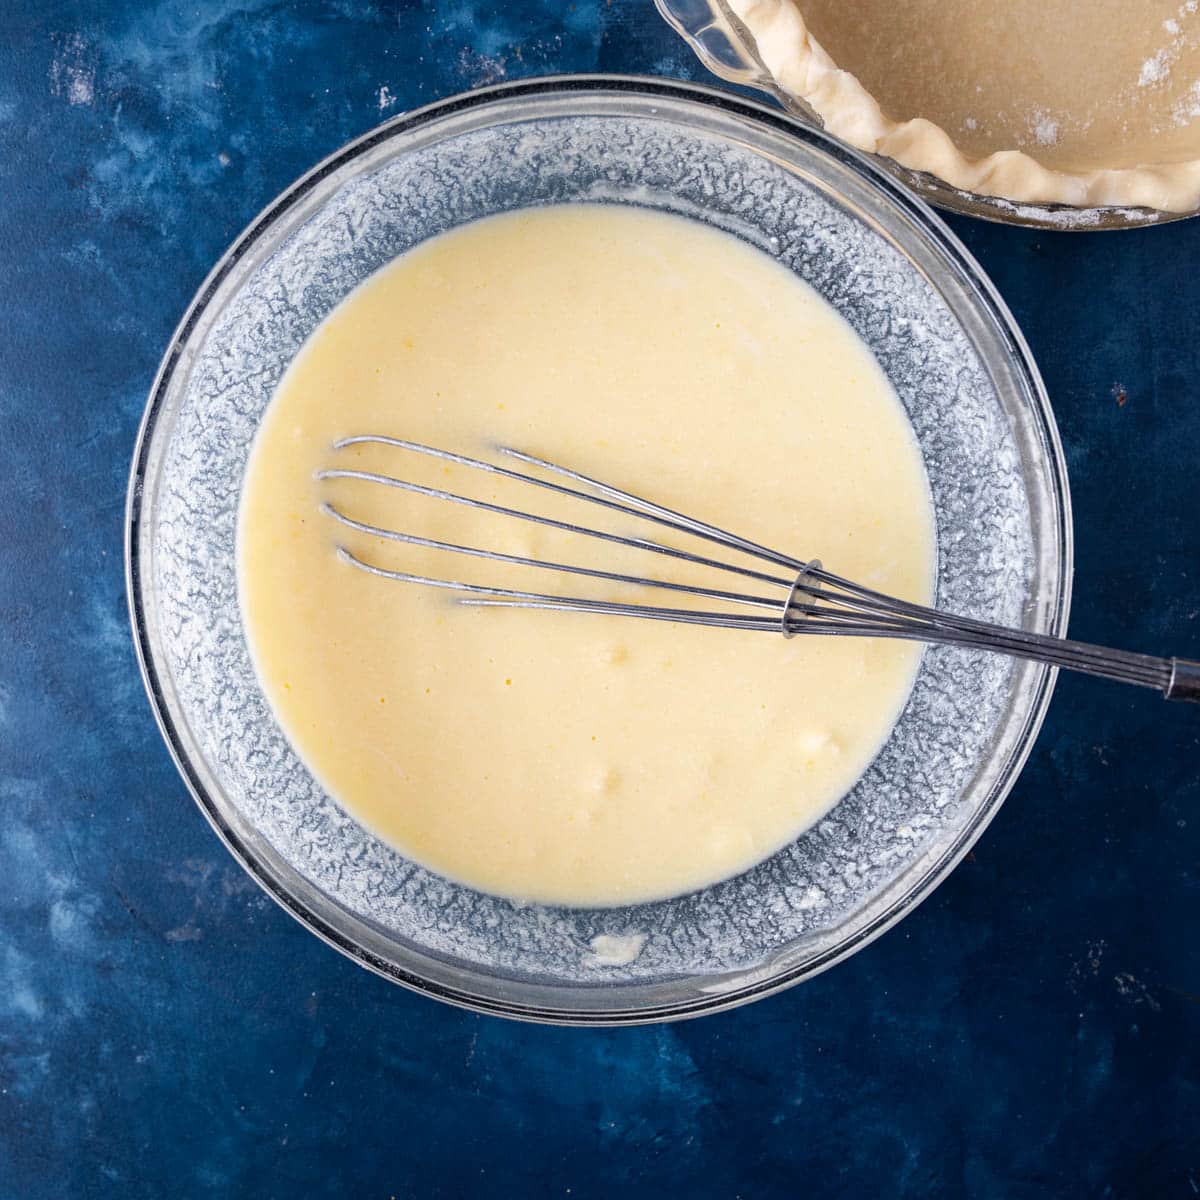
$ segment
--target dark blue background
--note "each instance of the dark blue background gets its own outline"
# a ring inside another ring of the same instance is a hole
[[[539,73],[601,69],[704,77],[646,0],[394,3],[239,0],[4,0],[0,31],[0,1197],[389,1196],[1192,1196],[1200,1192],[1200,947],[1200,714],[1115,686],[1064,678],[1027,771],[975,852],[913,917],[848,963],[791,992],[733,1013],[669,1027],[594,1032],[530,1027],[451,1010],[382,982],[329,951],[259,893],[211,834],[169,763],[143,696],[127,629],[121,558],[124,487],[136,424],[158,359],[193,290],[236,232],[289,181],[345,141],[400,110],[479,84]],[[1075,635],[1200,657],[1200,522],[1198,518],[1200,221],[1117,235],[1044,234],[954,221],[1012,306],[1043,368],[1066,444],[1078,521]]]

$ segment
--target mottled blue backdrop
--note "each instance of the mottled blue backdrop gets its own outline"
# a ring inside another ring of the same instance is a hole
[[[240,228],[299,172],[384,117],[465,88],[536,73],[603,69],[704,77],[646,0],[372,3],[362,0],[3,0],[0,28],[0,1198],[152,1197],[765,1196],[1194,1197],[1200,1190],[1200,714],[1115,686],[1064,679],[1028,769],[975,852],[914,916],[849,962],[801,988],[730,1014],[669,1027],[608,1031],[548,1030],[468,1015],[390,986],[329,951],[265,898],[223,851],[168,761],[143,695],[127,630],[121,558],[124,487],[135,429],[159,355],[194,288]],[[1050,235],[954,221],[1014,309],[1044,370],[1067,448],[1078,524],[1075,634],[1200,657],[1200,339],[1200,221],[1117,235]]]

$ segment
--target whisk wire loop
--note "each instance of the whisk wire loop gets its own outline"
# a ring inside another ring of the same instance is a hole
[[[516,608],[610,615],[730,629],[781,633],[787,640],[799,634],[903,639],[998,653],[1162,691],[1168,699],[1200,701],[1200,664],[1186,659],[1154,657],[1001,626],[899,599],[827,571],[818,559],[799,559],[546,459],[506,446],[492,447],[497,455],[569,483],[399,438],[366,433],[336,440],[334,451],[370,444],[424,456],[540,489],[687,536],[786,572],[781,574],[638,536],[631,536],[418,483],[373,471],[334,466],[317,472],[319,481],[356,480],[466,507],[738,577],[782,591],[781,597],[657,578],[460,544],[387,528],[355,518],[327,500],[319,510],[345,528],[374,538],[521,567],[660,591],[736,606],[732,609],[693,609],[512,589],[421,575],[378,566],[340,545],[337,556],[346,564],[380,578],[452,591],[460,604],[482,608]],[[738,609],[767,609],[767,616]]]

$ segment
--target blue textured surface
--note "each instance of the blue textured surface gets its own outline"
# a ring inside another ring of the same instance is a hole
[[[264,898],[219,846],[173,770],[144,700],[127,630],[120,554],[124,487],[136,424],[160,353],[191,294],[228,242],[271,197],[316,160],[392,113],[470,86],[542,72],[601,69],[703,76],[645,1],[392,4],[240,0],[8,0],[0,13],[0,1121],[0,1197],[387,1196],[1191,1196],[1200,1192],[1200,714],[1118,687],[1064,678],[1026,774],[972,856],[914,916],[848,963],[798,989],[734,1013],[665,1028],[586,1032],[528,1027],[453,1011],[379,981],[324,947]],[[1054,399],[1071,470],[1078,528],[1075,635],[1200,656],[1200,534],[1195,465],[1200,448],[1200,221],[1120,235],[1049,235],[955,221],[1025,327]]]

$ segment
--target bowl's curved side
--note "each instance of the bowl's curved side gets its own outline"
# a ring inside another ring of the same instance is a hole
[[[1040,667],[1023,669],[1019,720],[1007,722],[985,785],[972,794],[972,819],[914,860],[875,905],[866,904],[844,936],[820,945],[786,945],[755,968],[718,971],[672,987],[633,980],[598,986],[577,982],[555,985],[517,975],[486,977],[444,954],[396,938],[310,880],[222,795],[222,786],[183,711],[165,647],[181,635],[178,625],[165,628],[157,591],[156,527],[165,456],[184,386],[225,303],[281,241],[300,228],[375,149],[391,139],[419,139],[455,115],[480,113],[490,105],[533,105],[569,97],[576,107],[628,98],[656,112],[670,109],[676,119],[736,118],[779,138],[781,148],[798,137],[849,172],[846,177],[890,207],[897,224],[922,240],[929,266],[972,312],[979,334],[1005,362],[1004,386],[1012,392],[1030,457],[1041,473],[1029,516],[1042,560],[1034,564],[1039,604],[1025,616],[1029,626],[1060,635],[1065,629],[1070,577],[1070,513],[1061,448],[1037,370],[1010,315],[960,243],[913,196],[819,131],[805,130],[773,110],[708,89],[633,78],[579,77],[500,86],[398,117],[324,161],[274,202],[231,247],[197,294],[164,357],[139,433],[129,488],[126,540],[130,611],[139,658],[151,703],[177,765],[205,815],[234,855],[277,901],[322,938],[369,968],[410,987],[474,1009],[541,1021],[614,1024],[681,1018],[745,1002],[824,969],[870,941],[916,905],[971,847],[1011,786],[1042,721],[1054,676]],[[381,859],[380,873],[402,869]]]

